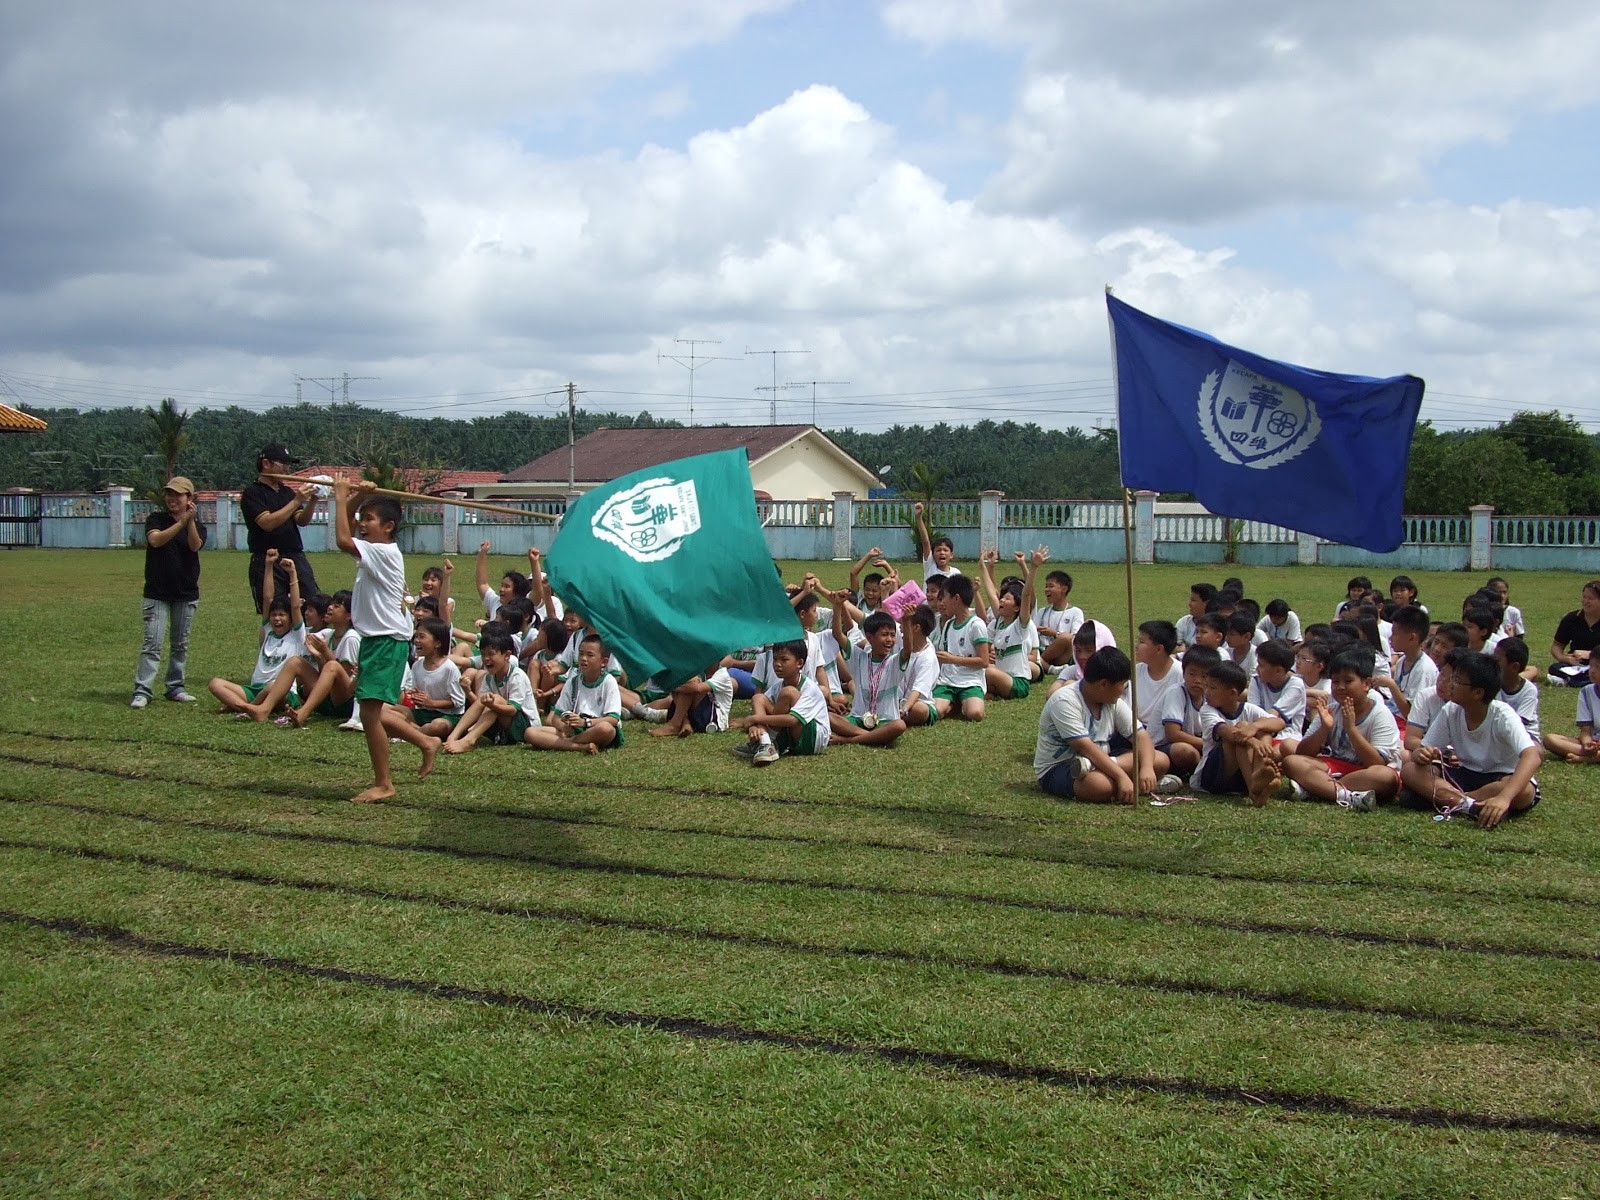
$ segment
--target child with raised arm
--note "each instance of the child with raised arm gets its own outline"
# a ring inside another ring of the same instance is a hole
[[[253,707],[289,664],[298,660],[306,652],[298,573],[293,559],[282,560],[289,584],[288,597],[275,595],[277,569],[280,561],[278,550],[265,551],[265,570],[262,587],[263,618],[260,635],[257,661],[248,684],[240,685],[219,677],[209,681],[208,689],[225,710],[263,722],[271,711]]]
[[[930,640],[937,625],[937,620],[930,605],[922,604],[906,612],[900,623],[900,648],[896,664],[899,677],[899,701],[900,717],[910,726],[930,726],[940,719],[932,697],[937,683],[939,668],[937,657]]]
[[[301,687],[302,700],[300,704],[278,719],[278,723],[302,727],[313,713],[346,722],[355,714],[354,693],[361,638],[353,629],[350,607],[353,602],[351,591],[340,590],[331,597],[326,609],[328,628],[324,636],[307,636],[306,644],[311,657],[311,665],[303,670],[311,679]]]
[[[1041,711],[1033,766],[1040,788],[1051,795],[1092,802],[1134,804],[1138,793],[1154,792],[1169,760],[1155,751],[1146,730],[1136,722],[1125,694],[1132,671],[1127,655],[1112,646],[1095,652],[1085,665],[1081,681],[1053,692]],[[1115,734],[1137,748],[1137,780],[1133,751],[1113,756],[1109,750]]]
[[[997,590],[992,569],[998,560],[998,551],[991,550],[980,557],[980,576],[994,615],[991,638],[994,662],[984,670],[987,691],[998,699],[1022,699],[1028,696],[1033,682],[1038,678],[1039,667],[1029,659],[1034,642],[1033,627],[1027,614],[1032,610],[1034,576],[1047,557],[1047,551],[1041,546],[1031,558],[1019,551],[1014,557],[1025,578],[1020,586],[1012,582]]]
[[[973,722],[984,720],[986,670],[993,660],[991,643],[987,627],[970,611],[975,589],[971,579],[956,573],[945,580],[944,621],[938,633],[937,657],[940,664],[939,684],[934,688],[934,702],[941,717],[954,715]]]
[[[1039,644],[1042,663],[1052,666],[1064,665],[1072,660],[1072,639],[1085,620],[1083,610],[1071,603],[1070,597],[1073,587],[1072,575],[1063,570],[1052,570],[1045,577],[1044,589],[1045,603],[1034,609],[1031,617]]]
[[[1334,801],[1353,812],[1374,812],[1379,802],[1397,797],[1400,788],[1401,738],[1393,713],[1370,692],[1371,657],[1358,647],[1338,652],[1330,663],[1331,704],[1315,692],[1308,696],[1308,713],[1314,713],[1318,721],[1281,764],[1285,779],[1276,794],[1283,799],[1314,799]]]
[[[854,600],[864,616],[876,612],[885,594],[882,589],[884,575],[876,571],[861,579],[861,573],[869,565],[887,566],[881,547],[875,546],[853,564],[849,576],[849,597]]]
[[[735,753],[750,760],[757,767],[770,765],[786,754],[817,755],[823,753],[831,739],[827,696],[806,668],[807,643],[802,640],[775,643],[770,651],[774,678],[766,690],[752,699],[753,715],[737,719],[732,724],[749,730],[748,742],[733,749]]]
[[[607,671],[608,651],[602,638],[597,633],[588,633],[581,639],[575,669],[568,673],[560,695],[552,706],[550,724],[559,733],[570,739],[573,748],[580,748],[592,753],[607,749],[620,749],[624,741],[621,725],[622,701],[618,679]]]
[[[1536,775],[1543,758],[1542,750],[1508,706],[1494,699],[1500,688],[1501,670],[1490,656],[1468,650],[1456,650],[1451,655],[1453,702],[1445,706],[1424,735],[1423,743],[1401,769],[1408,806],[1448,814],[1471,813],[1482,828],[1492,828],[1508,817],[1522,815],[1540,802],[1540,790]]]
[[[1541,739],[1545,748],[1573,764],[1593,764],[1600,761],[1600,741],[1596,741],[1596,726],[1600,724],[1600,657],[1595,657],[1589,664],[1589,682],[1579,694],[1576,719],[1578,734],[1576,738],[1546,732]]]
[[[953,544],[950,538],[944,535],[932,538],[925,516],[925,505],[918,501],[914,506],[916,553],[923,561],[923,574],[925,578],[936,574],[948,577],[962,574],[960,569],[953,564]]]
[[[448,656],[451,640],[450,625],[435,617],[424,617],[416,622],[413,645],[419,656],[410,666],[409,684],[402,692],[402,705],[385,705],[382,717],[384,732],[417,746],[424,754],[419,779],[431,770],[438,750],[462,718],[466,703],[458,666]]]
[[[354,694],[374,774],[373,785],[352,798],[356,803],[370,803],[394,796],[395,790],[390,772],[390,747],[381,719],[384,705],[398,703],[414,630],[404,605],[405,585],[404,558],[394,540],[403,515],[399,504],[391,498],[370,495],[376,486],[366,480],[354,483],[340,476],[334,480],[334,511],[337,548],[357,560],[356,576],[351,591],[352,626],[361,639]],[[424,774],[432,758],[424,751]]]
[[[465,753],[487,738],[488,744],[515,745],[524,744],[528,732],[541,727],[531,685],[526,674],[516,660],[514,639],[503,624],[492,621],[484,630],[479,642],[482,669],[479,677],[480,691],[440,747],[447,753]]]
[[[528,577],[517,571],[508,571],[503,573],[497,588],[491,586],[488,565],[490,542],[485,540],[480,543],[476,562],[475,577],[476,589],[484,605],[486,619],[494,620],[501,605],[513,599],[526,598],[530,588]]]

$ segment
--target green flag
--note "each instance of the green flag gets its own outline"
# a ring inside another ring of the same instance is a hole
[[[582,496],[570,507],[545,561],[553,591],[600,633],[635,685],[652,676],[665,688],[678,686],[733,650],[805,636],[773,565],[757,515],[747,456],[744,450],[729,450],[672,461],[623,476]]]

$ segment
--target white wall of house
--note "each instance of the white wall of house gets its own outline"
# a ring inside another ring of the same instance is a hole
[[[814,437],[803,437],[769,455],[751,468],[755,488],[777,499],[831,498],[835,491],[850,491],[857,499],[864,499],[873,483]]]

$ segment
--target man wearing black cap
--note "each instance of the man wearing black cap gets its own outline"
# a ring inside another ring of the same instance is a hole
[[[275,586],[278,595],[287,594],[289,584],[285,563],[295,562],[301,595],[309,597],[318,591],[313,570],[304,552],[300,529],[311,522],[317,505],[316,486],[308,484],[297,489],[268,477],[272,474],[286,474],[301,461],[282,444],[273,444],[264,448],[258,457],[258,479],[241,493],[241,506],[248,531],[248,547],[251,552],[249,580],[258,614],[262,611],[262,589],[267,551],[276,549],[279,554]]]

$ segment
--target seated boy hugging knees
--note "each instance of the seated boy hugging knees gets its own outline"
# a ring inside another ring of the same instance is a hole
[[[1136,727],[1131,707],[1124,696],[1133,670],[1126,654],[1112,646],[1096,651],[1085,663],[1081,679],[1052,693],[1044,705],[1039,722],[1034,765],[1038,786],[1048,794],[1091,802],[1133,804],[1138,794],[1154,792],[1169,760],[1156,752],[1144,727]],[[1116,734],[1137,747],[1137,780],[1134,752],[1111,755],[1112,737]]]
[[[1280,778],[1271,740],[1285,728],[1283,718],[1247,701],[1249,679],[1243,667],[1224,659],[1211,667],[1206,678],[1206,704],[1201,712],[1203,756],[1191,784],[1199,790],[1222,795],[1248,794],[1254,804],[1262,804]]]
[[[1501,669],[1489,655],[1458,649],[1448,658],[1452,674],[1452,703],[1445,705],[1424,736],[1422,744],[1402,768],[1405,802],[1411,807],[1446,813],[1470,812],[1482,828],[1493,828],[1506,818],[1521,815],[1540,803],[1540,791],[1536,774],[1543,759],[1542,751],[1510,707],[1494,699],[1501,687]]]
[[[807,643],[803,640],[775,643],[771,651],[771,663],[774,676],[766,690],[752,698],[752,716],[734,719],[733,726],[748,729],[748,742],[734,748],[734,753],[751,760],[754,766],[770,765],[785,755],[820,755],[830,741],[829,711],[826,695],[814,676],[806,670]]]
[[[1331,700],[1316,693],[1308,694],[1308,713],[1316,717],[1292,754],[1282,757],[1284,780],[1276,794],[1283,799],[1329,799],[1354,812],[1374,811],[1380,801],[1396,798],[1400,788],[1401,736],[1393,713],[1371,692],[1372,655],[1359,647],[1339,651],[1330,662]]]
[[[1247,700],[1259,707],[1284,719],[1286,733],[1297,736],[1303,725],[1306,706],[1306,684],[1294,671],[1297,651],[1286,640],[1274,640],[1257,647],[1257,672],[1248,685]]]
[[[943,607],[944,621],[938,632],[936,656],[940,664],[939,682],[934,689],[934,703],[940,717],[957,716],[970,721],[982,721],[985,714],[986,670],[992,662],[992,647],[987,627],[971,610],[975,590],[971,578],[957,574],[945,579]]]
[[[1205,647],[1195,646],[1186,651],[1181,664],[1182,672],[1180,687],[1167,692],[1160,719],[1166,744],[1160,748],[1169,757],[1170,771],[1186,779],[1194,773],[1200,764],[1204,749],[1202,714],[1206,704],[1206,689],[1211,669],[1222,661],[1216,651]]]
[[[1579,735],[1575,738],[1547,732],[1542,737],[1544,748],[1573,764],[1593,764],[1600,761],[1600,741],[1596,741],[1596,726],[1600,724],[1600,657],[1593,657],[1588,666],[1589,683],[1581,690],[1578,700],[1576,722]]]

